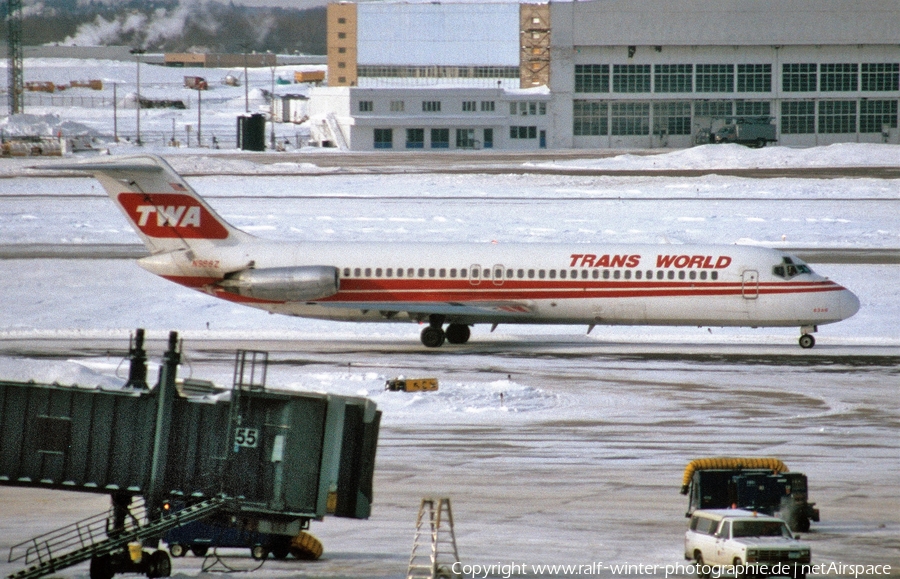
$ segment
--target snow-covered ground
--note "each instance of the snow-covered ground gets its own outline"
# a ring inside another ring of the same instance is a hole
[[[134,327],[146,327],[156,339],[175,329],[183,333],[189,353],[182,373],[229,383],[229,359],[191,350],[191,340],[295,341],[307,350],[283,352],[269,379],[280,387],[370,396],[384,412],[373,517],[365,522],[329,519],[312,529],[326,544],[326,561],[313,565],[273,562],[253,577],[404,577],[419,496],[435,493],[452,495],[461,554],[466,563],[679,563],[685,501],[676,493],[686,460],[707,455],[777,455],[808,475],[824,519],[809,535],[816,562],[899,564],[900,393],[893,361],[900,350],[900,301],[896,296],[900,265],[812,265],[858,294],[863,306],[854,318],[820,329],[815,358],[796,361],[796,329],[608,328],[523,327],[476,328],[469,347],[423,353],[416,325],[356,325],[273,316],[194,292],[152,276],[128,260],[0,259],[0,378],[113,386],[122,374],[119,356],[73,354],[47,360],[41,344],[123,340]],[[147,147],[119,144],[112,153],[164,153],[178,170],[210,175],[189,180],[227,220],[256,235],[275,239],[381,241],[561,241],[571,243],[745,243],[784,247],[900,249],[900,181],[887,179],[588,177],[572,175],[350,175],[304,163],[269,164],[205,155],[201,148],[166,148],[151,142]],[[93,179],[37,176],[25,167],[55,162],[31,158],[0,160],[0,244],[136,244],[137,237]],[[553,163],[558,166],[628,169],[728,167],[900,166],[899,146],[846,144],[805,150],[708,146],[658,155]],[[0,549],[102,509],[106,501],[0,487]],[[42,75],[61,83],[73,76],[128,82],[134,63],[40,63]],[[442,390],[431,395],[383,392],[383,379],[403,373],[439,376]],[[213,88],[223,99],[209,124],[233,131],[234,115],[243,112],[243,89]],[[109,111],[37,110],[111,135]],[[664,344],[673,354],[654,358],[609,355],[603,345]],[[143,111],[142,130],[163,132],[197,114]],[[182,75],[211,73],[144,66],[148,89]],[[201,577],[199,559],[176,560],[176,573]],[[81,579],[88,575],[84,565],[58,574]],[[256,88],[264,87],[270,71],[255,71]],[[599,576],[620,576],[606,567]]]
[[[182,100],[187,109],[142,109],[140,119],[141,139],[150,148],[174,149],[165,145],[174,138],[185,148],[189,145],[196,147],[198,91],[184,87],[184,76],[204,77],[210,86],[200,97],[202,104],[200,121],[204,144],[209,148],[213,135],[224,149],[235,147],[236,116],[248,113],[269,113],[268,93],[306,95],[309,84],[277,84],[278,78],[293,83],[294,71],[321,70],[323,66],[303,65],[251,68],[246,72],[249,82],[244,84],[244,69],[167,67],[144,63],[140,67],[140,94],[142,99]],[[104,89],[70,88],[52,93],[30,92],[25,95],[25,118],[0,119],[0,130],[7,135],[35,135],[56,136],[61,130],[64,135],[82,135],[110,137],[117,133],[125,149],[132,147],[137,131],[137,62],[52,58],[26,58],[24,62],[24,82],[51,82],[59,86],[67,86],[73,81],[102,80]],[[295,145],[297,134],[309,134],[293,124],[276,124],[276,136]],[[240,79],[241,86],[230,86],[223,82],[228,75]],[[115,143],[99,142],[98,146],[119,149]],[[4,74],[8,65],[5,59],[0,65]],[[115,95],[117,104],[115,110],[112,103]]]

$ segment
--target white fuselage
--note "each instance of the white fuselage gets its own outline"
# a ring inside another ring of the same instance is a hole
[[[446,316],[446,321],[463,324],[488,323],[688,325],[713,326],[814,326],[843,320],[857,312],[860,303],[852,292],[804,267],[784,275],[784,258],[795,264],[803,263],[778,250],[745,246],[557,244],[440,244],[274,243],[260,240],[226,247],[210,244],[207,252],[195,243],[192,251],[154,256],[141,261],[143,267],[168,279],[228,299],[275,313],[315,318],[360,321],[420,321],[434,314]],[[340,289],[335,295],[305,303],[248,299],[224,292],[215,284],[229,273],[249,267],[259,269],[327,265],[338,270]],[[782,276],[774,273],[782,265]]]

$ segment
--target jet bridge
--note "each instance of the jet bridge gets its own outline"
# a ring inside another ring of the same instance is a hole
[[[373,474],[380,415],[373,402],[365,398],[271,390],[266,385],[267,353],[238,351],[232,388],[213,396],[190,396],[175,380],[182,353],[176,333],[171,332],[156,386],[149,388],[142,330],[138,330],[129,352],[131,362],[128,382],[119,389],[0,381],[0,484],[110,494],[113,507],[91,542],[76,545],[37,538],[26,542],[26,563],[35,567],[9,577],[22,579],[39,576],[90,558],[92,579],[107,579],[117,572],[136,571],[128,560],[126,520],[135,520],[135,531],[144,545],[155,549],[165,532],[191,520],[216,515],[266,534],[293,536],[327,515],[366,519],[371,511]],[[168,555],[149,552],[154,564],[138,570],[152,577],[168,576]],[[168,508],[175,503],[183,507],[175,517]],[[139,502],[142,508],[137,516],[132,507]]]

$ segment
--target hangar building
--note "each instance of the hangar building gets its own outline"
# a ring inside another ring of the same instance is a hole
[[[758,116],[771,117],[777,128],[778,144],[808,146],[845,142],[897,142],[900,64],[900,3],[893,0],[607,0],[551,3],[551,81],[553,125],[550,147],[686,147],[720,118]]]

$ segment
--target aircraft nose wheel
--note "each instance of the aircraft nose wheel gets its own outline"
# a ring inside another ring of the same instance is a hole
[[[800,347],[804,349],[808,349],[812,348],[815,344],[815,340],[813,336],[809,334],[803,334],[799,339],[799,343]]]
[[[440,327],[428,326],[422,330],[420,337],[421,341],[426,347],[433,348],[440,347],[444,343],[446,336],[444,332]]]

